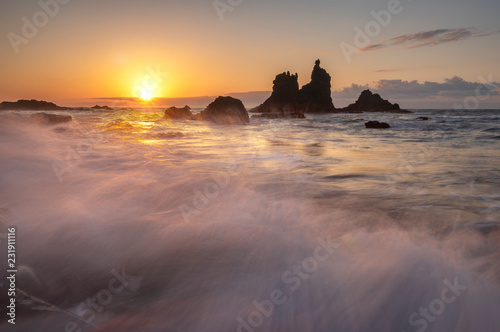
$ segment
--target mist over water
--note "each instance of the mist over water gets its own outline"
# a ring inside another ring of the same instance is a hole
[[[498,142],[500,113],[492,111],[463,112],[435,110],[404,114],[364,114],[310,115],[304,120],[253,120],[249,126],[220,126],[197,122],[173,122],[162,119],[159,111],[72,112],[72,123],[46,127],[27,119],[28,113],[0,113],[0,219],[3,233],[11,225],[17,228],[18,280],[19,295],[16,331],[377,331],[497,331],[500,324],[500,231],[488,223],[500,220],[500,176]],[[380,131],[364,129],[365,120],[388,121],[393,129]],[[417,116],[431,116],[430,121],[416,121]],[[6,271],[6,260],[1,259],[0,271]],[[0,328],[11,329],[3,319]]]

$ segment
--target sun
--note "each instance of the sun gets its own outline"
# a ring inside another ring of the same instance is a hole
[[[141,99],[146,100],[144,101],[148,101],[152,99],[153,98],[153,94],[151,90],[143,89],[141,92]]]

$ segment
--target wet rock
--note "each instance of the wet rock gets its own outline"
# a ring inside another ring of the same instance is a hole
[[[191,111],[190,107],[186,105],[183,108],[171,107],[164,111],[164,115],[163,117],[164,119],[177,120],[191,120],[195,118]]]
[[[92,107],[92,109],[97,110],[112,110],[114,109],[107,106],[102,106],[96,105]]]
[[[68,115],[60,115],[44,113],[38,113],[31,115],[30,118],[42,124],[46,125],[50,125],[63,123],[72,121],[72,117]]]
[[[241,100],[231,97],[223,97],[219,96],[211,103],[207,107],[207,108],[200,113],[200,118],[203,120],[213,122],[219,124],[246,124],[250,122],[250,119],[248,113]]]
[[[264,114],[256,115],[252,115],[252,119],[256,118],[275,119],[304,119],[306,118],[304,114],[302,113],[262,113]]]
[[[382,129],[386,129],[391,128],[389,124],[383,122],[375,121],[370,121],[366,123],[365,122],[365,127],[368,128]]]

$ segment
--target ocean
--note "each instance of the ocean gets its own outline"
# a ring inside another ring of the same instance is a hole
[[[224,126],[195,121],[165,121],[160,110],[119,111],[90,111],[50,112],[73,115],[73,122],[47,127],[26,119],[31,112],[0,112],[0,242],[5,253],[7,228],[16,228],[16,329],[3,316],[0,322],[1,331],[238,331],[242,332],[265,331],[381,331],[498,331],[500,326],[500,153],[500,110],[416,110],[411,114],[373,113],[351,114],[306,114],[307,119],[281,120],[254,119],[246,126]],[[391,129],[366,129],[363,123],[374,120],[390,123]],[[9,285],[6,272],[0,283],[3,307]],[[0,262],[0,277],[7,269],[7,257]]]

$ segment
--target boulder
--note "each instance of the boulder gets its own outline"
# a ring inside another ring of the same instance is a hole
[[[163,118],[165,119],[178,120],[191,120],[195,118],[192,113],[190,107],[186,105],[183,108],[171,107],[164,111],[164,115]]]
[[[386,129],[391,128],[389,124],[383,122],[375,121],[370,121],[366,123],[365,122],[365,127],[368,128],[382,129]]]
[[[399,104],[395,103],[395,104],[390,103],[389,101],[384,99],[378,94],[374,94],[368,89],[363,91],[356,102],[342,109],[339,109],[340,112],[354,113],[367,112],[383,112],[406,113],[413,113],[406,110],[401,110]]]
[[[219,124],[246,124],[250,122],[250,119],[248,113],[241,100],[231,97],[223,97],[219,96],[211,103],[207,107],[207,108],[200,113],[200,118],[203,120],[213,122]]]
[[[46,125],[50,125],[63,123],[72,121],[72,117],[71,116],[51,114],[45,113],[38,113],[31,115],[30,118],[39,122]]]

